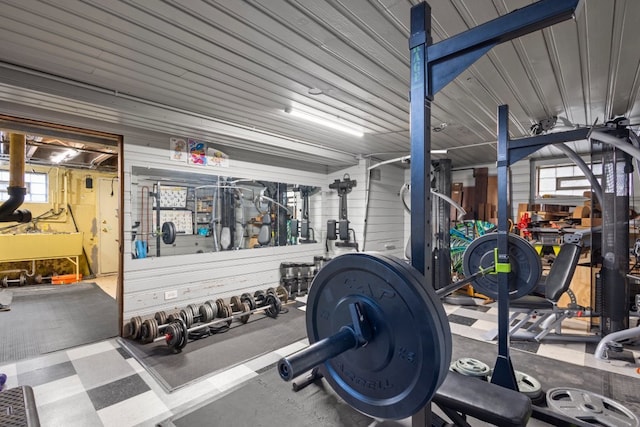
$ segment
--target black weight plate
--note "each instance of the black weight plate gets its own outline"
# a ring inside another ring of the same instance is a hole
[[[199,309],[198,305],[194,304],[189,304],[188,303],[187,308],[190,309],[193,315],[194,316],[199,315]]]
[[[211,309],[212,313],[211,320],[215,319],[217,317],[218,313],[218,305],[212,300],[207,300],[204,304],[209,306]]]
[[[122,334],[123,338],[132,338],[132,327],[131,322],[126,322],[123,327]]]
[[[167,323],[167,315],[165,311],[160,311],[155,313],[154,318],[158,324],[159,325],[163,325]]]
[[[248,304],[249,304],[250,309],[252,310],[256,309],[256,304],[255,300],[251,294],[249,293],[243,293],[240,298],[241,298],[241,302],[245,302]]]
[[[230,326],[232,323],[233,319],[229,317],[233,316],[232,315],[232,310],[230,306],[226,304],[224,304],[223,309],[224,317],[222,318],[228,318],[227,322],[226,320],[228,326]]]
[[[308,298],[306,321],[308,338],[311,344],[337,333],[343,326],[352,324],[349,305],[358,301],[374,331],[375,337],[362,348],[350,350],[324,363],[321,368],[323,374],[332,387],[345,401],[358,410],[373,417],[392,419],[406,418],[421,410],[433,395],[446,376],[450,361],[451,339],[447,318],[439,299],[434,290],[422,287],[424,280],[418,271],[399,259],[364,253],[349,253],[337,257],[325,265],[315,277]]]
[[[267,289],[266,292],[267,295],[270,294],[276,295],[276,292],[274,288],[272,287],[271,287]]]
[[[239,297],[237,296],[232,296],[230,300],[230,305],[232,309],[234,312],[238,312],[242,311],[242,303]]]
[[[264,304],[265,296],[265,292],[261,290],[257,290],[254,294],[255,301],[257,305],[257,306],[261,306]]]
[[[240,310],[242,313],[250,311],[250,308],[248,303],[241,303]],[[241,322],[241,323],[246,324],[248,321],[251,315],[252,314],[245,314],[247,315],[243,315],[239,318]]]
[[[137,341],[140,337],[141,330],[142,324],[142,320],[140,316],[135,316],[130,319],[131,331],[131,338]]]
[[[220,318],[221,318],[228,317],[224,315],[224,309],[225,303],[223,299],[217,299],[216,298],[215,303],[217,307],[217,313]]]
[[[508,234],[509,246],[509,261],[511,265],[511,271],[508,275],[509,289],[509,299],[515,299],[528,295],[535,287],[540,280],[542,269],[540,257],[532,246],[524,239],[514,234]],[[463,263],[464,275],[469,276],[494,264],[494,251],[497,246],[498,233],[490,233],[479,237],[471,242],[464,252]],[[475,279],[472,284],[475,290],[493,299],[498,299],[498,275],[490,273]]]
[[[187,345],[189,330],[188,332],[188,327],[185,322],[181,319],[177,319],[176,321],[179,326],[180,333],[179,336],[180,340],[177,344],[174,349],[174,351],[178,353],[182,351],[182,349]]]
[[[282,286],[278,286],[276,289],[276,294],[280,300],[284,303],[286,303],[288,302],[289,294],[287,290],[287,289]]]
[[[147,335],[145,339],[145,337],[141,337],[143,342],[147,343],[151,343],[158,335],[158,325],[155,319],[146,319],[143,324],[143,330],[145,329],[145,325],[147,325]]]
[[[199,309],[200,322],[207,323],[209,322],[213,319],[211,307],[207,304],[202,304]]]
[[[193,314],[190,308],[186,308],[188,309],[184,309],[180,310],[180,315],[179,317],[184,321],[188,328],[192,326],[194,321]]]
[[[267,316],[272,318],[276,318],[279,313],[279,311],[277,307],[277,301],[279,301],[279,299],[272,294],[267,294],[265,301],[265,305],[266,309],[265,308],[264,312]]]
[[[148,343],[149,341],[150,334],[152,334],[151,325],[149,321],[149,319],[147,319],[143,321],[141,328],[140,337],[140,341],[143,343]]]
[[[162,224],[161,232],[162,234],[162,241],[166,244],[173,244],[175,241],[176,235],[176,231],[175,224],[172,222],[166,222]]]
[[[180,343],[182,339],[181,334],[182,331],[176,320],[167,325],[165,332],[165,341],[168,346],[173,349]]]

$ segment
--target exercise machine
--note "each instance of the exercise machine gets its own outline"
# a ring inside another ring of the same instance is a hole
[[[354,248],[358,251],[358,244],[355,237],[355,230],[349,227],[350,222],[348,218],[347,200],[347,196],[357,184],[357,180],[351,180],[349,175],[345,174],[342,180],[336,179],[333,183],[329,184],[329,188],[337,190],[339,198],[339,220],[327,220],[327,240],[334,241],[340,239],[335,243],[335,247]],[[353,240],[350,236],[353,235]]]

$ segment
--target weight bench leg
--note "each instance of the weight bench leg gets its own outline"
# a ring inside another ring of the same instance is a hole
[[[315,382],[324,376],[318,371],[318,367],[316,367],[311,370],[310,374],[300,381],[293,382],[292,387],[293,391],[296,392]]]
[[[516,331],[522,328],[523,325],[528,321],[529,321],[532,316],[533,310],[532,310],[528,312],[524,312],[525,316],[514,325],[515,326],[510,327],[509,333],[509,337],[510,336]],[[512,321],[518,318],[516,317],[522,312],[518,312],[514,313],[509,320],[509,324],[511,325]]]
[[[454,410],[444,406],[438,405],[438,406],[444,413],[453,423],[457,427],[473,427],[466,421],[466,417],[465,417]]]
[[[496,340],[498,336],[498,328],[496,328],[486,332],[483,337],[485,340],[492,341]],[[516,310],[510,317],[508,322],[510,326],[512,322],[517,319],[517,317],[523,312],[517,311]],[[510,336],[513,332],[511,329],[509,333]]]
[[[548,312],[546,313],[540,314],[539,313],[538,318],[528,329],[527,327],[527,331],[533,331],[539,327],[549,316],[555,314],[553,313]]]
[[[557,335],[561,335],[561,325],[562,321],[566,319],[566,315],[555,313],[556,319],[553,319],[553,317],[549,317],[542,326],[542,330],[539,334],[535,336],[535,340],[539,341],[547,335],[554,329]]]

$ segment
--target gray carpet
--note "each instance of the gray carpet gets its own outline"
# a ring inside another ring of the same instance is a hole
[[[11,288],[13,296],[9,311],[0,311],[0,333],[3,341],[0,353],[0,362],[15,361],[51,352],[70,348],[118,336],[118,309],[116,301],[94,283],[79,283],[68,285],[43,285]]]
[[[198,340],[190,341],[180,354],[173,354],[163,341],[151,344],[145,344],[125,339],[119,340],[123,347],[133,355],[156,379],[168,392],[173,391],[198,379],[232,367],[262,355],[279,349],[306,337],[305,313],[292,305],[275,319],[259,314],[254,314],[246,324],[234,322],[227,332],[217,334]]]
[[[372,423],[372,419],[353,410],[340,399],[323,380],[296,393],[292,392],[291,385],[280,380],[274,366],[264,369],[259,376],[227,394],[186,413],[178,415],[159,424],[164,427],[206,425],[245,426],[263,426],[286,425],[331,427],[348,426],[392,426],[405,425],[395,422]],[[515,369],[533,376],[541,382],[544,391],[554,387],[571,387],[585,389],[612,398],[636,413],[640,413],[640,384],[637,380],[618,374],[605,372],[588,367],[582,367],[517,350],[511,350],[512,360]],[[497,354],[497,345],[453,335],[453,360],[462,357],[472,357],[483,361],[493,368]],[[531,419],[528,425],[535,426],[564,425]],[[488,425],[473,419],[472,425]],[[433,411],[439,412],[436,406]]]

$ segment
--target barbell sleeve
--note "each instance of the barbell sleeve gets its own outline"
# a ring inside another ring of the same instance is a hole
[[[459,289],[463,286],[472,282],[477,278],[493,272],[495,271],[495,265],[491,265],[486,268],[479,271],[459,281],[452,283],[441,288],[435,291],[438,296],[441,297],[445,296]]]
[[[288,381],[313,368],[351,349],[356,349],[365,346],[373,337],[373,330],[368,321],[362,306],[358,302],[349,304],[349,311],[351,316],[352,324],[348,326],[342,326],[338,332],[315,343],[310,346],[295,353],[288,357],[282,358],[278,363],[278,372],[283,380]]]
[[[360,344],[355,332],[351,327],[345,326],[337,333],[321,340],[287,357],[282,358],[278,363],[278,372],[283,380],[288,381],[310,370],[324,362],[341,354],[350,349],[358,348]]]

